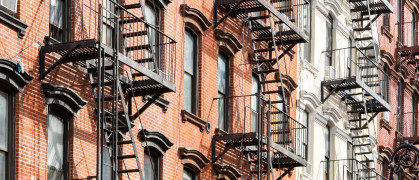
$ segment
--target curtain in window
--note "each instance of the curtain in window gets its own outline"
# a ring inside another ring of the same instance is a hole
[[[47,158],[48,172],[48,180],[63,180],[64,178],[63,165],[64,158],[63,154],[64,150],[63,145],[64,147],[64,125],[63,120],[62,118],[52,114],[49,114],[48,117],[48,154]]]

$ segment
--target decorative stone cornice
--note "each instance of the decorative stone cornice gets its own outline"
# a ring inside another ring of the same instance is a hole
[[[18,31],[18,37],[21,38],[25,35],[28,24],[27,24],[24,22],[9,14],[2,10],[0,10],[0,21],[4,22],[7,25],[13,28]]]
[[[239,50],[243,47],[239,40],[232,34],[228,32],[226,32],[220,29],[217,29],[213,32],[215,32],[215,36],[217,40],[217,43],[220,48],[222,48],[227,51],[232,55],[236,54]]]
[[[189,26],[195,30],[200,32],[202,35],[206,29],[207,30],[212,24],[208,19],[199,9],[193,8],[189,6],[186,4],[182,4],[181,6],[180,4],[180,9],[184,18],[185,24]]]
[[[181,159],[182,164],[192,169],[194,172],[199,173],[210,161],[204,154],[199,151],[195,149],[183,147],[179,147],[179,152]]]
[[[24,71],[24,68],[18,63],[14,63],[13,61],[6,59],[0,58],[0,83],[5,84],[9,87],[14,91],[17,92],[21,92],[23,91],[23,87],[28,84],[33,78],[33,76]]]
[[[309,102],[306,104],[310,104],[311,105],[313,109],[318,107],[322,104],[320,99],[313,93],[303,90],[302,90],[300,94],[301,94],[300,97],[301,100],[304,101]]]
[[[394,37],[386,27],[382,26],[381,25],[381,30],[382,34],[386,36],[389,40],[389,42],[392,42],[393,37]]]
[[[389,124],[387,120],[383,119],[381,119],[380,122],[380,127],[383,128],[389,132],[387,133],[390,133],[392,129],[391,125]]]
[[[289,94],[294,91],[297,87],[298,86],[294,79],[290,76],[286,74],[281,74],[282,80],[282,84],[283,82],[284,87]],[[275,79],[278,80],[280,79],[279,74],[279,72],[276,72],[275,75]]]
[[[393,154],[393,150],[389,147],[387,146],[379,145],[378,150],[380,154],[386,162],[390,162],[392,154]]]
[[[329,117],[335,121],[336,122],[338,122],[341,118],[342,120],[342,117],[338,111],[334,108],[324,106],[322,107],[323,113],[323,114]]]
[[[216,179],[219,180],[236,180],[240,178],[241,176],[241,174],[233,167],[229,165],[225,164],[214,164],[213,167],[214,167],[214,171],[216,175]]]
[[[87,104],[87,101],[83,100],[78,94],[69,88],[62,86],[55,85],[47,83],[43,83],[42,86],[43,92],[45,96],[45,101],[47,105],[52,105],[61,109],[62,110],[66,111],[68,114],[76,116],[77,111],[81,109],[82,109],[83,106]]]
[[[169,100],[164,98],[160,96],[154,103],[155,104],[160,107],[162,108],[163,113],[166,113],[168,109],[170,102]],[[142,98],[144,103],[151,99],[153,97],[149,95],[145,95],[147,96],[143,96],[143,98]]]
[[[157,131],[149,130],[145,129],[141,129],[139,133],[140,141],[142,141],[142,146],[145,147],[147,146],[153,148],[153,150],[158,151],[160,155],[165,155],[165,152],[173,146],[175,144],[171,141],[170,141],[168,137],[161,133]]]
[[[206,130],[208,134],[210,130],[210,124],[200,118],[193,114],[187,111],[182,109],[181,112],[182,122],[185,123],[188,121],[189,122],[199,127],[201,132],[204,130]]]
[[[388,65],[388,67],[389,67],[393,66],[396,62],[396,61],[391,53],[387,51],[383,50],[381,50],[380,53],[381,53],[382,61]]]
[[[415,8],[411,0],[405,0],[404,3],[405,1],[405,6],[412,12],[413,12]]]

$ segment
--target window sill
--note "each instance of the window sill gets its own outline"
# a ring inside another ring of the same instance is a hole
[[[28,25],[22,21],[12,16],[1,10],[0,11],[0,19],[8,25],[12,27],[17,30],[18,30],[18,37],[22,39],[26,32],[26,27],[27,29]]]
[[[162,97],[159,97],[154,103],[160,107],[162,108],[164,114],[165,113],[166,113],[168,109],[168,105],[170,104],[170,101]],[[143,102],[147,102],[148,100],[152,98],[152,96],[143,96]]]
[[[187,111],[182,109],[181,111],[182,121],[184,123],[186,123],[188,121],[195,125],[199,127],[201,132],[204,130],[206,130],[208,134],[210,130],[210,124],[198,117],[191,113]]]
[[[215,128],[214,134],[217,135],[224,135],[229,134],[227,132],[218,128]]]

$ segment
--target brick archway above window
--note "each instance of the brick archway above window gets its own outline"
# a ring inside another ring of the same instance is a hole
[[[17,92],[21,92],[23,91],[23,87],[28,84],[33,78],[33,76],[24,71],[20,64],[7,59],[0,58],[0,82],[4,83],[14,91]]]
[[[199,151],[195,149],[183,147],[179,147],[179,152],[181,159],[181,161],[183,165],[188,167],[194,171],[195,173],[199,173],[210,161],[206,156]]]
[[[147,146],[152,148],[154,150],[159,151],[157,152],[161,155],[165,155],[165,152],[173,146],[175,144],[171,141],[170,141],[168,137],[161,133],[157,131],[142,129],[139,133],[140,141],[142,141],[142,145],[145,147]]]
[[[87,104],[87,101],[83,100],[78,94],[69,88],[61,86],[51,84],[47,83],[43,83],[42,86],[43,92],[45,96],[45,100],[47,105],[55,105],[53,106],[59,108],[62,110],[67,111],[65,112],[69,114],[75,116],[78,110],[80,110],[83,106]]]
[[[382,158],[381,161],[383,161],[390,162],[392,154],[393,154],[393,150],[389,147],[380,145],[379,148],[380,159],[381,158]]]
[[[214,164],[213,167],[214,167],[214,171],[217,176],[216,177],[217,180],[222,180],[220,179],[227,180],[236,180],[240,178],[241,176],[241,174],[233,167],[229,165],[225,164]]]
[[[239,50],[243,47],[239,40],[232,34],[228,32],[226,32],[220,29],[217,29],[213,32],[215,32],[215,36],[219,47],[220,48],[228,52],[232,55],[236,54]]]
[[[396,61],[391,53],[387,51],[383,50],[381,50],[381,54],[383,63],[387,64],[388,68],[389,67],[393,66],[396,62]]]
[[[281,74],[283,84],[284,84],[285,91],[290,94],[290,93],[296,89],[298,85],[297,84],[294,79],[290,76],[286,74]],[[275,75],[275,79],[280,79],[279,72],[276,72]]]
[[[208,19],[199,9],[193,8],[189,6],[186,4],[182,4],[180,7],[181,12],[184,17],[185,24],[194,29],[194,30],[203,34],[205,30],[206,30],[212,25],[210,21]]]

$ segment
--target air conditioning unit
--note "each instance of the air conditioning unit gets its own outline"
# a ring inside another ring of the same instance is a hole
[[[385,121],[389,121],[389,115],[390,117],[389,113],[390,114],[387,110],[386,112],[383,112],[382,115],[382,119],[387,120]]]
[[[327,80],[336,79],[336,69],[332,66],[328,66],[325,71],[325,79]]]

